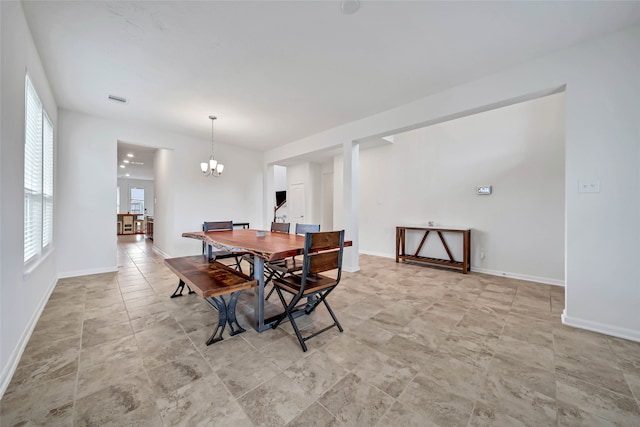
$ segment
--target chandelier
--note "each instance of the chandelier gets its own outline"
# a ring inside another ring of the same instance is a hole
[[[224,169],[224,165],[215,160],[214,155],[214,141],[213,124],[217,117],[212,115],[213,116],[209,116],[212,122],[211,145],[211,155],[208,162],[204,162],[200,163],[201,169],[204,176],[212,176],[217,177],[222,175]]]

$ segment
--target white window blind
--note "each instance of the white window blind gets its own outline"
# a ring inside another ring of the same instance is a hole
[[[53,190],[54,192],[53,177],[53,126],[49,118],[43,110],[44,121],[43,125],[43,238],[42,247],[45,248],[51,244],[53,239]]]
[[[44,111],[43,106],[27,74],[25,81],[25,140],[24,163],[24,260],[26,264],[38,258],[41,254],[43,249],[52,243],[53,233],[53,137],[54,133],[52,123]]]

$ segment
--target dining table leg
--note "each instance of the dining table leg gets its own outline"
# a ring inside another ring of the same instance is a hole
[[[254,273],[254,279],[258,280],[258,285],[255,289],[254,315],[256,316],[256,330],[259,332],[263,332],[271,327],[270,323],[265,325],[264,298],[264,289],[265,285],[264,280],[264,260],[258,256],[254,256],[254,263],[253,267]]]

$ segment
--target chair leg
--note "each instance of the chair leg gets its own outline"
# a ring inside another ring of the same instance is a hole
[[[276,286],[274,285],[279,297],[285,308],[285,312],[281,318],[279,318],[273,328],[275,328],[284,319],[284,315],[287,316],[293,328],[299,342],[304,352],[308,351],[305,341],[305,339],[302,335],[298,327],[292,314],[292,311],[296,306],[301,299],[299,295],[295,295],[289,304],[287,305],[281,290]]]
[[[253,278],[254,274],[254,263],[255,261],[253,257],[250,263],[249,262],[250,266],[249,276]]]
[[[289,305],[286,302],[283,295],[279,288],[277,288],[274,284],[274,288],[277,292],[285,311],[280,315],[279,316],[276,322],[272,325],[272,329],[276,329],[279,325],[286,315],[287,311]]]
[[[301,299],[299,295],[295,295],[289,304],[287,304],[281,291],[278,287],[274,285],[274,287],[282,303],[285,308],[285,311],[272,326],[273,329],[277,328],[281,322],[286,316],[289,320],[292,326],[303,351],[305,353],[308,349],[305,342],[305,339],[302,335],[292,314],[292,311],[300,300]]]
[[[309,314],[314,311],[317,306],[321,303],[325,305],[334,322],[335,323],[315,332],[310,335],[303,337],[293,315],[296,310],[296,307],[302,298],[302,295],[294,295],[291,301],[287,304],[280,288],[274,285],[274,288],[278,295],[285,309],[284,313],[281,314],[272,326],[275,330],[286,317],[289,319],[303,351],[306,352],[307,348],[305,341],[314,337],[336,326],[340,332],[343,332],[343,328],[334,313],[326,299],[326,296],[334,289],[331,288],[323,294],[321,293],[316,294],[311,305],[307,305],[304,309],[305,314]]]
[[[271,290],[270,290],[265,298],[265,300],[268,300],[273,293],[276,287],[274,285]]]
[[[288,310],[287,314],[289,319],[296,334],[298,340],[303,350],[303,352],[307,352],[307,347],[305,341],[305,339],[303,338],[292,314]]]
[[[269,275],[265,281],[264,280],[265,285],[271,281],[272,281],[275,275],[276,275],[276,271],[271,271]],[[273,287],[269,292],[265,298],[265,301],[268,300],[273,293],[276,287],[274,284]]]
[[[321,300],[325,305],[329,313],[333,319],[340,332],[343,332],[343,329],[337,318],[334,313],[330,306],[324,297],[321,297]]]
[[[244,273],[243,272],[241,265],[241,257],[237,256],[235,258],[236,266],[236,270],[240,272],[240,273]]]

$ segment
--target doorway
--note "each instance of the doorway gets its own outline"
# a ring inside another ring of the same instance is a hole
[[[152,220],[154,212],[155,189],[154,180],[154,160],[156,149],[117,141],[117,190],[116,203],[118,221],[123,221],[124,215],[132,215],[134,223],[133,232],[137,234],[146,234],[148,230],[147,224]],[[124,226],[121,230],[118,222],[118,234],[124,233]]]

